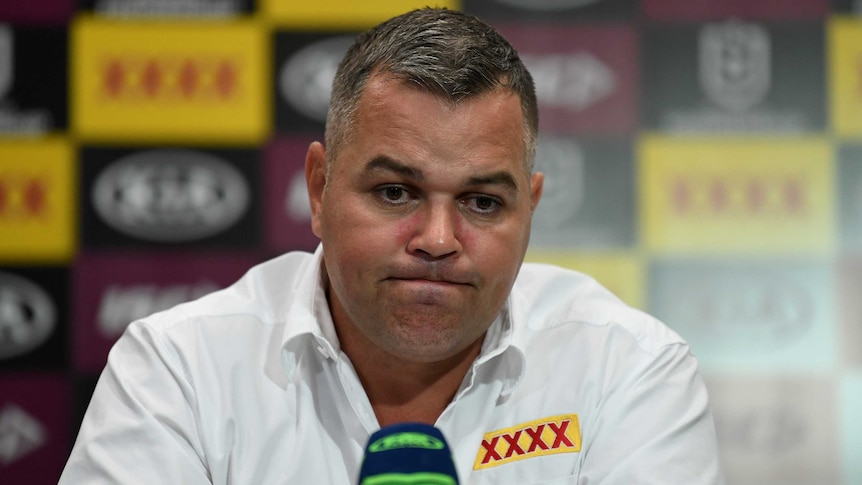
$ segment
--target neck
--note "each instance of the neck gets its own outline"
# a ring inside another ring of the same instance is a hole
[[[481,339],[453,357],[438,362],[428,363],[409,362],[389,356],[379,359],[365,353],[345,351],[352,361],[381,426],[407,421],[434,424],[454,397],[481,349]]]
[[[332,297],[327,284],[327,298],[333,323],[342,350],[349,358],[365,391],[381,427],[402,422],[419,422],[433,425],[453,399],[465,377],[480,353],[485,337],[484,333],[469,345],[454,354],[435,361],[418,361],[407,356],[401,356],[390,353],[372,342],[353,322],[340,305],[332,303]]]
[[[350,359],[381,426],[407,421],[434,424],[456,394],[482,347],[484,335],[453,355],[430,362],[413,360],[406,356],[400,356],[390,353],[371,342],[347,317],[336,310],[333,319],[342,350]]]

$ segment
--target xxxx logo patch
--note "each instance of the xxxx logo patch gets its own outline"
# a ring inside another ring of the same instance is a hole
[[[539,456],[560,453],[579,452],[581,448],[581,436],[578,417],[577,413],[549,417],[525,423],[485,434],[474,465],[474,470],[484,469],[523,459]]]

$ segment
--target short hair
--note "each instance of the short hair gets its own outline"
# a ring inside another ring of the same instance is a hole
[[[476,17],[458,11],[427,7],[411,11],[386,21],[358,36],[339,64],[334,78],[325,132],[328,160],[333,160],[342,144],[349,140],[360,98],[369,77],[377,73],[387,73],[455,103],[500,88],[507,89],[519,96],[524,123],[525,162],[528,173],[533,171],[538,128],[538,110],[533,79],[513,47],[494,29]]]

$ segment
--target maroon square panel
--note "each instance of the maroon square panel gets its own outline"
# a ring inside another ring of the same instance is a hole
[[[131,322],[151,314],[197,298],[233,283],[259,260],[254,257],[243,254],[213,253],[194,254],[176,253],[171,254],[124,253],[120,254],[85,254],[79,257],[74,269],[74,317],[73,358],[76,369],[85,372],[98,372],[104,367],[110,348]]]
[[[265,189],[264,200],[264,236],[266,248],[275,251],[302,250],[313,251],[319,241],[312,231],[304,168],[305,158],[309,144],[314,140],[309,137],[286,137],[274,140],[264,151],[263,181]]]
[[[0,481],[5,485],[36,485],[57,483],[70,451],[71,387],[64,377],[52,374],[13,373],[0,375],[0,458]]]
[[[0,5],[0,22],[7,22],[19,25],[59,25],[67,22],[71,17],[74,10],[74,0],[1,0]]]
[[[623,25],[572,25],[508,24],[497,26],[500,31],[518,51],[522,59],[534,78],[540,113],[540,132],[548,134],[628,134],[637,127],[637,114],[639,73],[638,36],[631,26]]]

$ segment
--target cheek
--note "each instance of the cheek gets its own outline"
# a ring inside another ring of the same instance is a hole
[[[465,250],[467,250],[475,244],[477,240],[477,236],[481,236],[481,230],[467,221],[464,217],[458,217],[455,222],[455,230],[457,238]]]
[[[396,240],[400,242],[402,241],[407,242],[415,231],[415,222],[412,217],[407,219],[402,219],[395,223],[393,228],[391,229],[393,232],[392,236],[394,236]],[[379,227],[383,227],[382,223]]]

